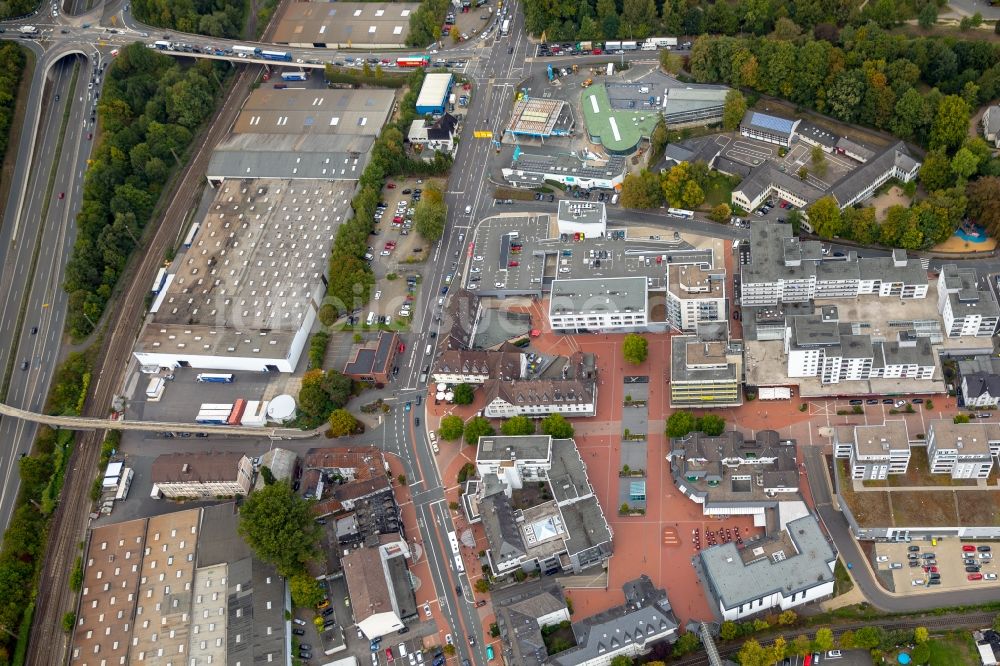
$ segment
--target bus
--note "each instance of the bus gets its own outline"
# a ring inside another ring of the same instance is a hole
[[[502,24],[501,29],[501,35],[508,35],[510,30],[510,26],[511,20],[509,19],[505,19]]]
[[[258,55],[266,60],[289,62],[293,60],[290,53],[281,51],[263,50]]]
[[[197,233],[200,229],[201,222],[194,222],[191,227],[183,242],[183,248],[190,248]]]
[[[167,41],[160,40],[153,43],[155,47],[160,50],[171,50],[171,42]]]
[[[430,65],[430,56],[404,56],[396,59],[396,65],[401,68],[426,67]]]
[[[460,573],[464,573],[465,569],[464,568],[464,564],[461,555],[455,555],[454,558],[456,571]]]
[[[245,56],[256,56],[261,53],[261,49],[258,47],[251,47],[247,46],[237,45],[232,48],[233,52],[237,54],[241,54]]]
[[[201,373],[196,376],[196,381],[212,383],[233,383],[235,377],[230,373]]]
[[[459,555],[459,547],[455,531],[450,531],[448,534],[449,541],[452,553],[457,556]]]
[[[125,468],[118,486],[115,498],[115,500],[120,501],[126,500],[129,492],[130,486],[133,476],[133,468]]]
[[[151,290],[153,294],[157,294],[163,287],[166,281],[167,277],[167,271],[165,267],[161,267],[158,272],[154,281],[153,286]]]
[[[667,212],[669,216],[682,218],[687,219],[693,219],[694,215],[694,212],[689,210],[673,208],[668,208]]]
[[[281,75],[281,79],[284,81],[304,81],[308,80],[308,73],[304,71],[297,71],[295,72],[283,72]]]

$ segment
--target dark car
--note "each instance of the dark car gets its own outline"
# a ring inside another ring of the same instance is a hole
[[[924,401],[924,399],[920,398],[916,398],[911,400],[911,402],[914,404],[922,404]]]
[[[329,617],[334,614],[335,610],[331,607],[324,610],[322,612],[323,617]]]
[[[457,585],[455,588],[456,594],[460,596],[463,595],[462,585]]]
[[[415,416],[414,421],[415,426],[420,426],[420,418]]]
[[[871,405],[876,405],[880,402],[876,399],[868,399],[867,401],[866,399],[866,404]]]
[[[301,636],[305,635],[305,631],[303,629],[296,627],[297,628],[293,628],[292,632],[294,635]]]
[[[975,573],[980,572],[981,568],[977,565],[971,565],[965,567],[965,571],[969,573]]]
[[[299,646],[299,650],[302,651],[311,651],[312,648],[310,644],[302,643]]]
[[[477,607],[481,607],[486,605],[487,601],[485,600],[480,600],[476,602],[475,606]]]
[[[894,403],[893,399],[889,398],[882,400],[882,404],[888,405],[892,405]]]
[[[938,573],[932,573],[930,574],[929,575],[929,579],[933,581],[934,580],[940,580],[942,574]]]
[[[38,330],[37,326],[33,326],[30,331],[31,333],[31,335],[36,335],[38,331]]]
[[[935,558],[935,554],[931,552],[927,552],[922,554],[922,558],[925,559],[933,559]]]
[[[849,404],[853,406],[859,406],[863,404],[863,400],[858,399],[854,399],[849,401]]]
[[[29,366],[29,361],[25,360],[23,361],[22,361],[20,366],[21,370],[25,371],[28,370]]]
[[[405,626],[399,630],[398,629],[397,634],[401,634],[399,635],[405,634],[409,632],[409,628]]]
[[[908,564],[911,568],[920,567],[921,565],[920,561],[914,560],[910,560]]]
[[[977,551],[980,552],[990,552],[992,548],[988,545],[981,545],[977,547]]]
[[[919,552],[920,548],[919,546],[915,545],[911,545],[906,549],[910,552]]]

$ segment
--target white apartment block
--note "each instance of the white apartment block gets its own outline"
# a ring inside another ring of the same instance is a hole
[[[552,282],[550,301],[549,320],[554,331],[627,331],[644,329],[648,323],[648,308],[647,279],[642,277],[559,279]]]
[[[481,480],[489,474],[494,474],[510,489],[520,489],[524,487],[525,482],[532,483],[548,479],[552,456],[552,439],[547,435],[534,435],[530,436],[495,436],[481,439],[477,448],[476,463],[477,474]]]
[[[696,264],[668,264],[666,298],[668,322],[676,329],[687,332],[694,332],[700,322],[727,321],[727,313],[725,287],[726,275],[724,269],[706,269]]]
[[[927,437],[927,449],[932,473],[948,474],[955,479],[987,479],[992,469],[994,457],[1000,454],[1000,424],[988,423],[977,423],[955,424],[952,420],[938,419],[930,422]]]
[[[906,473],[910,459],[910,448],[905,420],[889,421],[880,425],[852,426],[837,426],[834,430],[834,449],[837,457],[850,459],[851,478],[858,480],[884,480],[891,474],[897,475]]]
[[[994,335],[1000,322],[1000,308],[994,295],[987,285],[981,283],[974,268],[959,268],[956,264],[943,265],[938,280],[938,309],[942,316],[947,337],[989,337]]]

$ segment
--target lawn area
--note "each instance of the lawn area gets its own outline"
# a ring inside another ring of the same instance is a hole
[[[551,655],[571,648],[576,645],[574,634],[569,621],[565,621],[556,626],[547,626],[542,629],[543,639],[548,654]]]
[[[740,180],[739,178],[726,175],[715,171],[711,171],[708,177],[708,181],[705,191],[705,200],[704,205],[710,208],[722,203],[730,204],[733,189],[739,184]]]
[[[1000,525],[1000,501],[995,490],[977,490],[975,491],[959,491],[958,496],[958,511],[963,524],[988,525]]]
[[[837,459],[838,471],[840,482],[838,491],[859,524],[866,527],[892,526],[891,508],[887,492],[855,492],[848,468],[848,461],[844,459]]]
[[[853,588],[854,584],[842,560],[838,558],[835,565],[835,585],[833,593],[834,597],[847,593]]]
[[[964,666],[979,663],[979,655],[972,651],[968,638],[959,632],[928,641],[930,649],[930,666]]]
[[[954,480],[947,474],[931,474],[926,448],[922,446],[910,446],[910,460],[906,474],[889,474],[886,480],[873,480],[864,482],[865,487],[887,487],[900,488],[920,486],[939,486],[943,487],[966,486],[974,486],[978,483],[973,479],[958,479]]]
[[[953,526],[959,524],[956,505],[956,493],[960,494],[964,491],[944,491],[905,491],[888,493],[891,506],[893,524],[899,526]],[[865,496],[874,493],[864,493]],[[867,497],[863,498],[867,503]]]

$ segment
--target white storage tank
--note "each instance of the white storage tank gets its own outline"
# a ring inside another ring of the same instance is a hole
[[[266,411],[268,420],[280,423],[285,423],[292,420],[297,416],[296,407],[294,398],[290,395],[286,394],[282,394],[275,397],[268,406]]]

